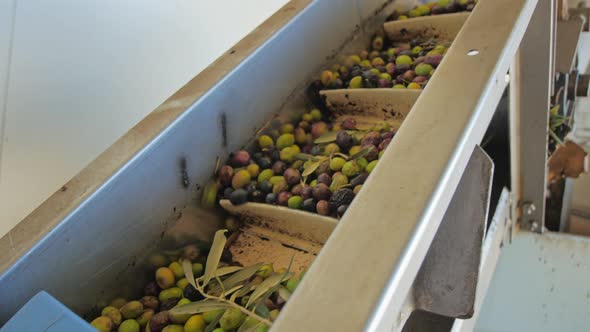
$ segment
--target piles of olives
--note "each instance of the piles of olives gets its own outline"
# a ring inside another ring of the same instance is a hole
[[[265,203],[313,212],[326,216],[341,217],[359,191],[393,137],[394,133],[387,124],[377,125],[370,129],[358,130],[355,119],[347,118],[337,123],[326,121],[320,110],[314,109],[305,113],[295,122],[281,124],[260,134],[250,150],[239,150],[232,153],[227,163],[219,168],[215,184],[206,186],[218,188],[218,198],[229,199],[232,204],[237,205],[249,202]],[[204,191],[203,196],[212,196]]]
[[[312,89],[336,89],[347,88],[351,89],[364,88],[422,89],[426,84],[440,63],[449,46],[434,39],[417,38],[408,42],[399,42],[389,41],[381,31],[372,40],[370,51],[363,50],[356,54],[346,56],[340,62],[321,72],[319,79],[312,84]]]
[[[206,257],[200,255],[197,247],[193,245],[185,247],[182,256],[169,256],[158,253],[150,256],[150,266],[153,272],[153,279],[144,286],[143,296],[135,300],[130,300],[119,298],[112,300],[109,305],[101,309],[100,316],[92,320],[90,324],[99,332],[203,332],[210,323],[219,318],[215,331],[233,331],[249,319],[238,309],[217,310],[191,315],[173,315],[169,310],[175,307],[204,299],[203,295],[192,286],[185,277],[181,262],[185,259],[191,259],[193,273],[197,278],[203,274]],[[285,302],[278,293],[274,293],[264,303],[270,312],[269,320],[274,321],[277,317]],[[284,273],[284,270],[274,271],[272,264],[263,264],[259,270],[248,282],[258,284],[275,273]],[[283,286],[293,293],[301,277],[301,274],[285,282]],[[257,332],[265,332],[270,328],[253,320],[252,324],[258,325]],[[241,303],[241,298],[237,298],[237,303]],[[220,266],[229,265],[222,262]]]
[[[416,6],[405,12],[395,11],[388,19],[388,21],[397,20],[404,20],[406,19],[424,16],[444,14],[466,11],[472,11],[477,3],[477,0],[439,0],[432,2]]]

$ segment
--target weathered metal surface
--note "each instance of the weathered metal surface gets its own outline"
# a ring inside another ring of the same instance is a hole
[[[416,305],[420,309],[440,315],[458,318],[470,318],[473,314],[482,245],[487,220],[493,170],[493,162],[480,147],[476,146],[451,201],[414,283],[414,294],[416,298]]]
[[[388,37],[394,40],[410,40],[417,37],[435,37],[440,40],[452,41],[455,38],[466,20],[469,16],[469,12],[458,13],[430,16],[419,17],[407,20],[398,20],[385,23],[383,27]]]
[[[336,120],[344,118],[353,118],[361,126],[370,126],[385,122],[389,123],[393,128],[398,129],[409,113],[413,105],[420,95],[421,90],[402,90],[387,88],[381,89],[352,89],[324,90],[319,93],[325,97],[327,106],[335,116]]]
[[[544,226],[546,175],[548,125],[549,117],[549,101],[553,79],[553,72],[551,72],[553,42],[552,37],[552,25],[554,14],[554,1],[539,1],[524,36],[517,55],[514,66],[511,71],[510,99],[511,105],[511,148],[513,169],[511,178],[513,182],[511,187],[514,192],[518,208],[528,204],[536,207],[530,214],[520,213],[521,227],[542,233]]]
[[[285,207],[259,203],[248,203],[241,205],[233,205],[227,200],[222,200],[220,203],[223,208],[230,213],[241,217],[247,222],[303,239],[319,244],[324,244],[336,226],[338,221],[334,218],[318,215],[320,214],[306,212]]]

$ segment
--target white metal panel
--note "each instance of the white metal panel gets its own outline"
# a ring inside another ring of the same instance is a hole
[[[590,238],[576,236],[560,233],[547,232],[543,235],[522,231],[517,233],[510,245],[506,242],[491,285],[484,302],[475,330],[480,332],[561,331],[587,331],[589,326],[590,308],[590,285],[588,277],[590,273]]]
[[[18,1],[10,85],[7,98],[6,130],[4,137],[3,173],[0,182],[0,235],[4,234],[33,209],[163,101],[284,4],[286,0],[258,0],[254,3],[236,0],[214,1],[115,1],[89,1],[58,0],[54,1]],[[6,21],[4,7],[13,1],[0,1],[0,36]]]
[[[16,7],[16,0],[0,1],[0,184],[1,186],[2,160],[2,140],[4,129],[6,110],[6,95],[8,90],[9,70],[12,47]]]

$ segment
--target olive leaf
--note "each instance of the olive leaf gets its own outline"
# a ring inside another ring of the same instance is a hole
[[[338,152],[333,154],[336,156],[338,156],[343,158],[347,160],[350,158],[348,155]]]
[[[249,306],[262,296],[268,291],[275,286],[286,280],[287,280],[294,275],[291,273],[287,273],[285,274],[275,274],[270,276],[257,286],[253,293],[251,294],[248,302],[245,307]]]
[[[314,161],[307,165],[304,170],[302,174],[303,177],[306,177],[310,175],[321,165],[322,161]]]
[[[227,288],[232,288],[241,283],[247,280],[258,271],[258,270],[263,263],[259,263],[240,270],[234,274],[225,279],[224,284]],[[221,287],[217,286],[210,290],[211,294],[216,294],[221,292]]]
[[[253,290],[256,286],[254,283],[254,280],[252,280],[245,284],[244,287],[237,292],[232,295],[232,297],[235,301],[235,298],[244,296]]]
[[[291,292],[286,288],[281,286],[278,290],[278,295],[286,301],[290,298],[291,294]]]
[[[196,289],[197,289],[196,282],[195,284],[195,279],[192,268],[192,263],[187,259],[186,259],[182,261],[182,265],[184,273],[184,274],[190,285],[191,285]]]
[[[214,273],[217,269],[227,240],[224,234],[228,231],[224,229],[216,231],[212,245],[207,258],[205,272],[202,278],[203,282],[203,285],[207,285],[213,276],[214,278]]]
[[[204,300],[202,301],[194,302],[174,307],[168,312],[172,315],[185,315],[183,314],[192,315],[215,310],[231,308],[230,304],[213,300]]]
[[[372,151],[374,148],[374,146],[370,146],[363,149],[356,153],[351,156],[350,157],[351,160],[356,160],[362,158]]]
[[[317,144],[322,144],[335,142],[337,137],[338,132],[336,131],[330,131],[320,136],[314,140],[314,143]]]
[[[226,266],[224,267],[218,268],[215,272],[215,276],[219,277],[227,275],[243,269],[242,267],[238,266]]]
[[[245,285],[239,285],[237,286],[236,286],[227,290],[220,295],[220,296],[225,297],[237,291],[243,287]]]

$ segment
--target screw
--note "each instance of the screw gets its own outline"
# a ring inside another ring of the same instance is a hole
[[[536,208],[536,206],[532,203],[524,203],[522,207],[525,215],[530,216],[535,212]]]
[[[531,224],[531,230],[534,231],[538,230],[539,225],[538,224],[537,222],[533,221]]]
[[[510,74],[506,73],[508,74],[505,74],[505,83],[509,83],[510,81]]]

